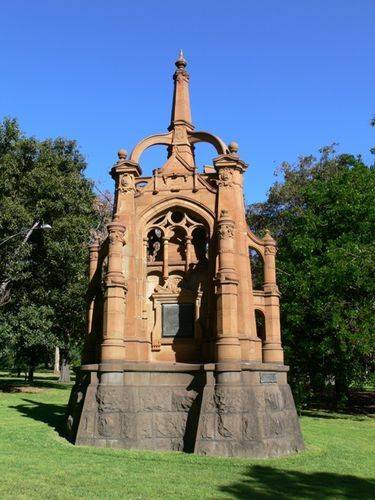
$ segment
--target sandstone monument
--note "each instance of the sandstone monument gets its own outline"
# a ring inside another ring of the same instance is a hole
[[[287,380],[287,368],[283,363],[279,314],[279,297],[275,268],[276,243],[269,233],[262,239],[252,233],[246,223],[242,180],[248,166],[239,157],[237,144],[233,142],[227,146],[219,137],[203,131],[195,131],[191,118],[187,64],[181,52],[176,64],[171,122],[167,133],[149,136],[138,143],[130,155],[121,149],[111,173],[116,185],[113,219],[109,225],[107,240],[90,245],[90,279],[88,291],[88,332],[83,362],[69,402],[67,424],[71,438],[76,444],[151,450],[179,450],[209,455],[266,457],[285,454],[304,449],[293,398]],[[140,158],[145,149],[155,145],[166,145],[166,163],[149,177],[142,177]],[[200,142],[209,142],[217,152],[212,165],[197,170],[193,146]],[[264,280],[262,288],[253,290],[249,252],[255,249],[264,261]],[[264,330],[257,335],[256,313],[264,319]]]

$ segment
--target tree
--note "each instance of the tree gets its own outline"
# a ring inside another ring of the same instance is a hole
[[[0,281],[9,280],[10,292],[7,303],[0,308],[0,350],[13,357],[15,364],[22,362],[27,364],[31,380],[36,364],[52,356],[56,345],[60,347],[63,378],[67,376],[67,368],[74,356],[78,356],[84,332],[87,249],[91,229],[97,227],[99,218],[94,206],[95,200],[92,183],[84,175],[86,164],[74,141],[59,138],[40,141],[33,137],[26,137],[20,130],[16,120],[6,118],[0,125],[0,241],[9,238],[0,248]],[[53,227],[48,231],[34,230],[28,240],[22,245],[22,235],[38,221],[44,221]],[[9,237],[19,233],[20,237]]]
[[[364,383],[374,371],[375,349],[374,327],[375,319],[374,239],[375,225],[375,168],[366,166],[360,157],[345,154],[335,155],[334,147],[322,148],[319,159],[309,156],[300,158],[295,166],[285,163],[280,167],[285,181],[276,183],[271,188],[266,202],[251,205],[248,210],[249,225],[256,231],[268,227],[277,240],[279,248],[277,263],[278,279],[281,292],[281,316],[286,358],[290,363],[292,383],[299,398],[305,401],[312,395],[317,395],[333,384],[337,402],[345,403],[351,385]]]

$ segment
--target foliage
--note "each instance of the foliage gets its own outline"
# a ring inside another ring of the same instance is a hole
[[[249,224],[256,232],[268,227],[277,240],[279,248],[277,259],[278,282],[281,292],[283,340],[287,359],[291,366],[291,374],[295,392],[301,400],[306,401],[309,396],[318,394],[334,383],[338,401],[344,403],[350,384],[364,384],[374,370],[375,351],[374,322],[374,302],[375,282],[374,277],[375,233],[375,169],[365,165],[361,158],[343,154],[336,155],[333,147],[322,148],[320,158],[300,157],[295,167],[285,162],[281,167],[285,182],[276,182],[271,188],[266,202],[251,205],[248,210]]]
[[[251,498],[260,499],[289,498],[373,498],[375,485],[374,475],[375,465],[375,429],[373,419],[367,417],[326,413],[309,415],[301,418],[302,430],[307,448],[305,452],[286,457],[264,460],[208,457],[172,452],[161,453],[74,446],[60,435],[65,421],[65,407],[71,390],[60,388],[47,378],[39,379],[34,390],[51,387],[43,392],[33,393],[0,393],[0,421],[3,425],[0,434],[0,448],[2,452],[0,494],[1,498],[133,498],[139,499],[162,498],[172,499],[181,498]]]
[[[91,228],[98,225],[98,217],[94,207],[95,196],[92,190],[92,183],[83,176],[86,164],[74,141],[59,138],[40,141],[33,137],[26,137],[20,130],[16,120],[6,119],[0,124],[0,241],[7,241],[0,246],[0,275],[2,283],[6,282],[10,291],[8,302],[0,308],[0,351],[8,356],[11,349],[15,364],[25,360],[31,368],[50,357],[56,344],[61,348],[63,360],[69,357],[81,342],[84,329],[87,247]],[[27,231],[38,221],[52,225],[51,230],[34,229],[26,241]]]

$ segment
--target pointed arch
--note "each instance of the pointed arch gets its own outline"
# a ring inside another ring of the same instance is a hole
[[[162,212],[172,208],[180,208],[189,212],[194,213],[205,221],[212,237],[214,224],[214,214],[211,210],[201,203],[182,196],[174,196],[172,195],[160,201],[151,207],[148,207],[139,214],[139,227],[143,227],[146,228],[148,222]]]

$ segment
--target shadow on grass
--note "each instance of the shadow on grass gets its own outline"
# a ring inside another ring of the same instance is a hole
[[[362,421],[366,420],[371,416],[375,416],[370,414],[345,413],[334,412],[326,410],[302,410],[300,413],[301,416],[305,416],[313,418],[328,419],[344,419],[356,421]]]
[[[36,379],[32,382],[26,381],[20,378],[12,379],[14,378],[0,378],[0,391],[5,392],[27,392],[21,389],[27,388],[31,388],[58,389],[66,389],[72,387],[73,383],[66,384],[57,382],[57,380],[51,377],[49,378],[46,377],[42,379]]]
[[[220,491],[235,498],[242,499],[267,499],[280,498],[284,499],[295,498],[375,498],[375,480],[324,472],[306,473],[295,471],[287,471],[266,466],[259,465],[251,466],[242,481],[235,482],[227,486],[220,487]]]
[[[66,415],[66,404],[56,404],[44,403],[30,399],[22,398],[25,404],[20,404],[9,407],[16,410],[26,417],[45,423],[52,428],[62,437],[69,440],[66,431],[65,421]]]

